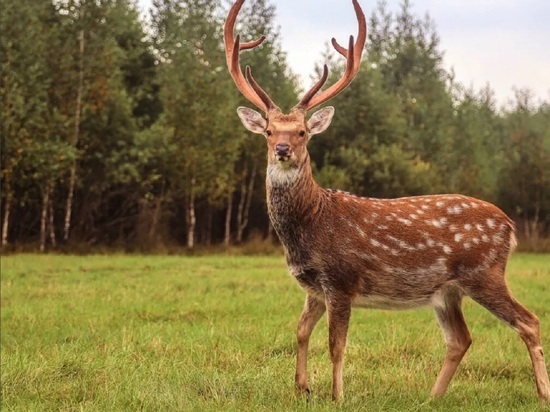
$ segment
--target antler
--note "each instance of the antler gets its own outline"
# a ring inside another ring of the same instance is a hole
[[[249,67],[247,67],[246,72],[247,77],[245,78],[241,70],[239,63],[239,51],[251,49],[261,44],[265,40],[265,36],[261,36],[258,40],[253,41],[240,44],[240,36],[234,37],[234,27],[237,16],[245,0],[239,0],[234,3],[229,12],[224,27],[224,39],[226,55],[226,59],[229,71],[239,91],[253,104],[265,112],[278,108],[269,97],[254,80]]]
[[[328,76],[328,68],[325,64],[322,78],[309,90],[298,104],[292,109],[307,111],[327,101],[335,96],[345,89],[352,81],[358,72],[360,66],[362,53],[366,40],[366,20],[363,12],[357,0],[353,0],[353,4],[358,22],[359,30],[356,43],[350,35],[348,50],[338,44],[336,40],[332,37],[332,44],[335,49],[347,59],[346,69],[343,75],[338,81],[328,88],[317,95],[317,93],[325,82]]]

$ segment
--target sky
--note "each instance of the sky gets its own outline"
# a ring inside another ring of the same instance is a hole
[[[436,31],[440,38],[440,50],[444,52],[444,66],[454,70],[456,80],[464,85],[478,90],[489,84],[499,104],[507,104],[514,96],[514,88],[528,88],[532,90],[536,98],[548,101],[550,97],[550,0],[412,0],[413,12],[422,18],[427,12],[435,23]],[[289,66],[299,76],[304,89],[311,86],[315,63],[319,61],[326,44],[333,36],[342,44],[346,44],[350,34],[357,34],[357,24],[351,0],[271,0],[277,9],[276,23],[280,28],[282,48],[287,54]],[[359,0],[364,12],[368,19],[379,0]],[[400,0],[386,0],[388,10],[396,12],[399,8]],[[150,0],[138,0],[144,10],[150,6]]]

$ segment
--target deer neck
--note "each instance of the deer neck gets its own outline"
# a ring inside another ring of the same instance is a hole
[[[309,153],[305,160],[291,168],[285,169],[278,164],[268,163],[266,182],[268,211],[273,226],[283,243],[287,244],[313,219],[320,210],[322,205],[322,189],[313,179],[309,155]]]

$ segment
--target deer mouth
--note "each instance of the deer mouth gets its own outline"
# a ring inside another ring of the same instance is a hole
[[[292,167],[295,163],[295,156],[291,153],[274,153],[273,157],[276,164],[280,165],[281,167],[286,168]]]
[[[289,155],[276,155],[276,160],[282,163],[286,163],[290,161],[291,156]]]

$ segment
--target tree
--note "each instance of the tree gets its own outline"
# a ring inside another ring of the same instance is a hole
[[[66,120],[65,138],[77,150],[78,156],[64,182],[66,189],[62,192],[66,199],[64,233],[67,237],[70,230],[72,241],[96,241],[100,238],[108,239],[129,234],[133,224],[132,209],[137,200],[133,193],[137,185],[122,187],[136,178],[131,152],[136,133],[146,116],[154,116],[159,106],[152,105],[151,112],[138,116],[134,115],[134,110],[140,103],[140,96],[136,95],[135,87],[141,83],[148,87],[151,82],[150,77],[136,78],[131,76],[129,67],[132,62],[147,64],[147,42],[143,41],[145,33],[134,5],[129,0],[77,1],[58,2],[59,13],[62,17],[63,25],[59,35],[59,48],[66,57],[57,67],[65,76],[57,76],[56,99],[56,108]],[[118,230],[106,230],[100,227],[104,212],[118,223]],[[82,200],[73,205],[73,194]],[[117,204],[116,213],[113,212],[113,204]],[[149,95],[150,100],[154,103],[154,95]]]
[[[195,245],[196,211],[196,200],[205,196],[225,198],[215,192],[225,185],[223,167],[232,166],[236,144],[233,139],[224,139],[223,134],[228,115],[228,104],[231,100],[228,81],[223,69],[224,62],[220,41],[220,22],[216,15],[219,5],[215,2],[201,0],[171,1],[154,1],[153,17],[154,42],[160,66],[160,95],[164,110],[157,126],[170,131],[170,151],[167,161],[172,167],[168,172],[168,186],[175,200],[183,199],[185,203],[186,243],[190,249]]]
[[[520,89],[515,91],[515,100],[505,117],[505,127],[507,139],[504,143],[504,163],[500,180],[500,203],[521,220],[523,234],[526,238],[535,240],[540,236],[548,232],[550,224],[550,165],[550,106],[546,103],[537,108],[535,105],[532,92],[527,89]]]
[[[376,196],[391,197],[440,191],[442,186],[439,174],[442,162],[435,153],[441,153],[441,147],[449,127],[452,105],[446,86],[446,74],[442,67],[442,53],[438,51],[438,39],[430,19],[419,20],[412,14],[410,4],[405,0],[399,13],[394,16],[386,10],[385,3],[380,2],[370,19],[369,37],[366,49],[367,56],[363,61],[361,71],[351,87],[335,98],[332,103],[339,113],[325,136],[318,136],[312,147],[311,154],[321,174],[326,166],[346,169],[349,185],[348,189],[358,193]],[[335,78],[344,68],[337,62],[332,70]]]
[[[55,44],[55,33],[59,26],[59,20],[52,5],[47,3],[19,5],[9,1],[4,4],[2,16],[2,39],[9,39],[2,43],[2,99],[3,103],[2,120],[2,181],[4,200],[2,231],[2,247],[8,244],[9,222],[17,188],[25,187],[29,188],[38,187],[41,193],[42,203],[40,217],[40,249],[45,250],[48,210],[49,212],[51,241],[55,242],[51,198],[57,178],[66,170],[68,160],[74,158],[74,152],[63,143],[63,139],[58,133],[58,113],[50,105],[52,98],[51,92],[56,72],[50,66],[53,54],[51,44]]]
[[[487,200],[493,202],[497,202],[498,178],[503,161],[502,138],[502,122],[498,115],[493,91],[487,86],[477,93],[470,89],[457,89],[455,108],[453,116],[453,126],[444,142],[443,151],[446,164],[444,170],[449,191],[462,193]]]

